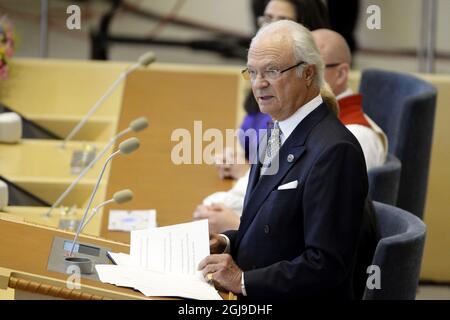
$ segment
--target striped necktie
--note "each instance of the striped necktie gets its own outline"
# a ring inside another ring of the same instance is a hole
[[[263,169],[269,167],[273,159],[273,157],[277,156],[278,153],[281,145],[281,131],[279,127],[278,121],[275,121],[272,129],[271,130],[271,134],[268,141],[266,151],[265,157],[263,163]]]

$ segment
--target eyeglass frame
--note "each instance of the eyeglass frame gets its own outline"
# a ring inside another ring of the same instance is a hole
[[[277,76],[273,78],[271,77],[266,78],[266,76],[261,75],[262,78],[266,80],[268,79],[272,80],[276,80],[277,79],[285,72],[295,68],[307,62],[303,61],[301,61],[296,64],[280,71],[278,70],[267,70],[264,72],[262,73],[264,74],[269,71],[273,71],[271,72],[277,71]],[[256,76],[253,80],[252,77],[250,75],[248,67],[241,71],[241,74],[244,79],[244,80],[255,81],[257,77],[257,73]]]

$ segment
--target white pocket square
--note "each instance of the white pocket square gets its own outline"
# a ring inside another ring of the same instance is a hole
[[[298,184],[298,180],[294,180],[296,181],[292,181],[288,183],[281,185],[276,189],[278,190],[282,190],[293,189],[297,188]]]

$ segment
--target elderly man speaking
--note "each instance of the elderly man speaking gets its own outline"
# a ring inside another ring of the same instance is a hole
[[[315,298],[348,299],[359,298],[365,284],[363,275],[370,261],[376,242],[372,217],[366,209],[371,205],[367,198],[368,184],[364,155],[356,139],[329,109],[320,96],[324,65],[310,32],[295,22],[283,20],[262,27],[252,40],[248,54],[247,69],[242,73],[251,81],[252,89],[261,111],[270,115],[275,123],[266,144],[258,146],[263,150],[264,157],[252,165],[239,230],[212,235],[210,240],[211,254],[198,265],[206,279],[212,280],[217,287],[254,299],[269,298]]]

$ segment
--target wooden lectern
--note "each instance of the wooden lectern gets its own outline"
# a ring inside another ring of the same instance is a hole
[[[131,289],[117,287],[88,279],[80,278],[81,289],[69,289],[67,283],[70,275],[47,270],[48,261],[54,237],[61,237],[69,241],[73,240],[73,234],[53,228],[34,225],[30,223],[13,221],[13,216],[2,214],[0,218],[0,232],[2,236],[0,243],[0,289],[13,288],[16,299],[52,299],[56,298],[65,299],[147,299],[144,295]],[[107,247],[116,252],[129,252],[129,246],[127,245],[84,235],[80,237],[80,242]]]
[[[14,288],[15,299],[75,299],[92,300],[115,299],[164,299],[159,297],[146,297],[141,293],[132,289],[119,287],[103,283],[99,281],[83,278],[79,282],[81,288],[75,289],[70,279],[71,275],[49,270],[51,250],[55,237],[71,242],[73,238],[73,233],[63,231],[53,228],[35,225],[15,220],[17,218],[11,215],[0,214],[0,233],[2,237],[0,244],[0,289]],[[129,245],[99,238],[82,235],[79,239],[80,243],[93,246],[104,247],[115,252],[129,253]],[[233,296],[221,292],[222,297],[226,298]]]

